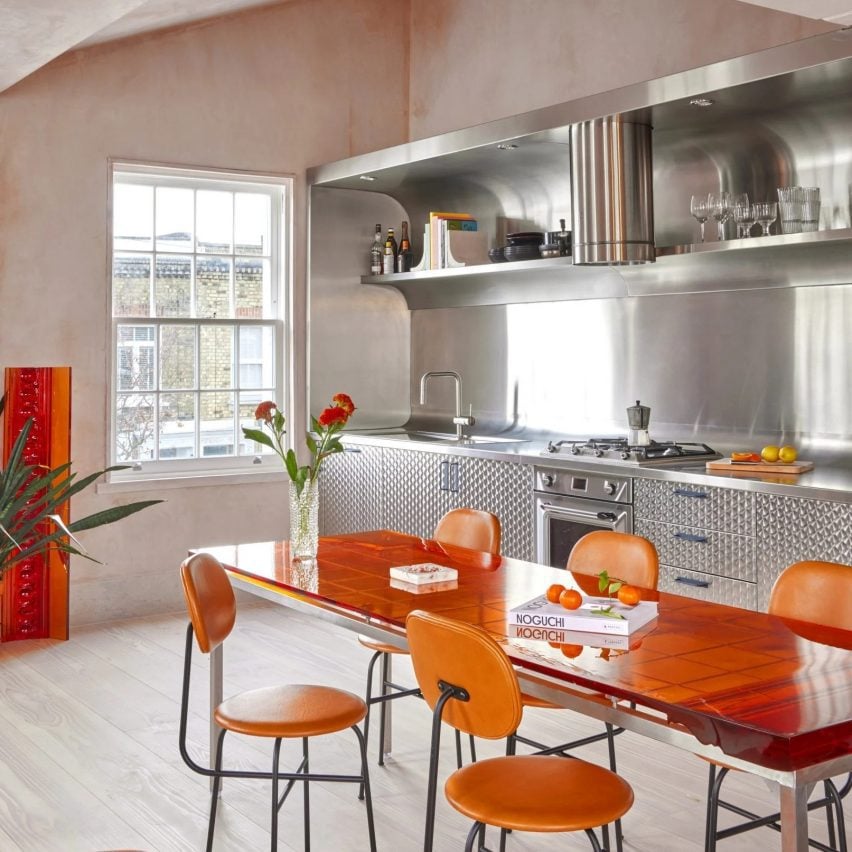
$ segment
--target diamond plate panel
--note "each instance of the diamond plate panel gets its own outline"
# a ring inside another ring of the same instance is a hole
[[[753,583],[695,572],[673,566],[660,564],[659,589],[666,592],[752,610],[757,608],[758,598],[757,585]],[[706,587],[693,585],[683,582],[683,580],[706,583]]]
[[[453,459],[460,462],[460,486],[457,505],[463,505],[492,512],[500,518],[502,530],[502,553],[507,556],[532,561],[534,551],[533,490],[533,466],[486,459],[457,457]]]
[[[776,578],[785,567],[798,561],[813,559],[852,564],[852,504],[813,500],[769,494],[757,494],[757,516],[760,520],[757,530],[758,595],[761,609],[767,609],[770,592]]]
[[[634,524],[636,534],[649,538],[655,545],[662,563],[729,578],[756,582],[755,553],[755,541],[753,537],[639,519]]]
[[[320,482],[319,526],[321,536],[384,528],[382,513],[382,448],[369,446],[349,446],[350,451],[329,456],[323,463]]]
[[[745,491],[674,481],[664,481],[634,478],[634,517],[649,520],[723,531],[743,535],[754,535],[754,493]]]

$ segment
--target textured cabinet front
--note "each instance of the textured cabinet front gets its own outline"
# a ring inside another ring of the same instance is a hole
[[[320,483],[320,497],[319,522],[321,535],[342,534],[359,531],[385,528],[382,509],[383,480],[382,473],[382,449],[378,447],[355,446],[349,451],[333,455],[324,460]]]
[[[383,448],[384,496],[384,515],[387,528],[423,537],[431,537],[438,521],[450,509],[457,505],[455,493],[449,490],[449,457],[435,453]]]
[[[635,522],[635,533],[654,541],[661,562],[668,565],[752,582],[756,582],[755,557],[755,542],[753,537],[657,522],[639,518]]]
[[[767,608],[772,585],[783,569],[796,562],[806,560],[820,560],[852,564],[852,504],[804,499],[768,494],[757,494],[757,516],[759,520],[756,531],[759,605],[763,611]]]
[[[634,517],[667,523],[672,523],[745,535],[754,535],[754,494],[746,491],[678,482],[651,480],[636,478],[634,482]]]
[[[463,505],[492,512],[500,519],[502,530],[502,553],[507,556],[532,561],[534,551],[533,516],[533,473],[532,466],[477,458],[456,459],[461,463],[459,470],[459,491],[456,497],[456,505]]]
[[[758,597],[756,584],[744,581],[695,572],[669,565],[660,565],[659,589],[663,591],[751,610],[757,609]]]

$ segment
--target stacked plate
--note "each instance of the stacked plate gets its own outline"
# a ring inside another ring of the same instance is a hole
[[[544,236],[543,232],[519,232],[507,235],[508,244],[503,250],[503,254],[506,261],[518,261],[540,258],[539,246],[543,241]]]

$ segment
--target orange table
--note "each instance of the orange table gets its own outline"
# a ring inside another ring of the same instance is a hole
[[[833,630],[665,593],[647,593],[659,601],[659,618],[630,640],[630,650],[512,637],[504,619],[507,610],[539,594],[556,581],[594,591],[594,579],[523,561],[456,548],[387,530],[322,538],[316,563],[291,562],[287,541],[205,548],[227,567],[235,587],[327,619],[375,637],[405,647],[404,622],[413,609],[426,609],[481,626],[497,636],[514,662],[525,690],[582,713],[779,782],[783,852],[807,850],[807,787],[815,781],[852,770],[852,632]],[[430,561],[459,569],[456,587],[415,594],[391,584],[389,567]],[[211,702],[221,701],[221,655],[211,660]],[[617,577],[618,566],[601,566]]]

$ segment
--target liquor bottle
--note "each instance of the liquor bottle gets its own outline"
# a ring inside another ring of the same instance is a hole
[[[411,270],[412,260],[412,252],[408,232],[408,221],[403,221],[401,227],[401,238],[396,260],[396,272],[407,272]]]
[[[394,273],[395,269],[397,250],[397,244],[395,238],[393,229],[389,228],[384,245],[383,260],[383,274],[390,274]]]
[[[383,259],[384,248],[380,224],[376,224],[373,242],[370,248],[370,273],[373,275],[379,275],[383,273],[384,264]]]

